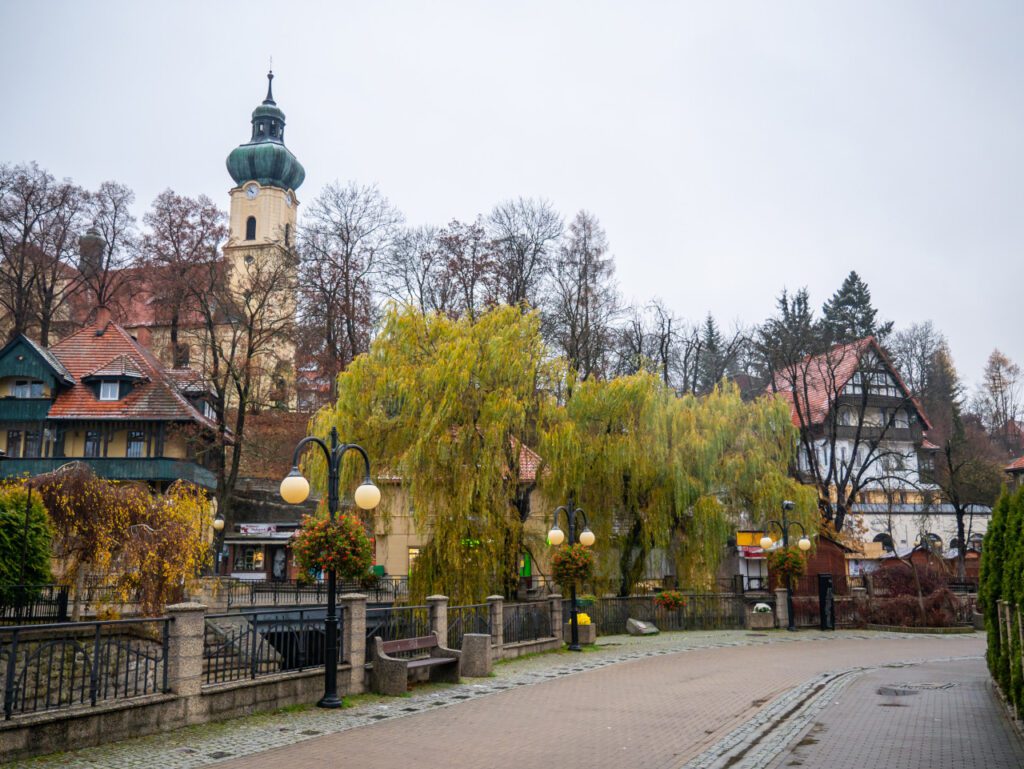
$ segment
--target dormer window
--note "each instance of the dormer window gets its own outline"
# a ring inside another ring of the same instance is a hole
[[[119,400],[120,384],[117,380],[104,380],[100,382],[99,399],[102,401],[115,401]]]

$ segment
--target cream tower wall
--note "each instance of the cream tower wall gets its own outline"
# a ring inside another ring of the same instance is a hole
[[[230,191],[229,239],[225,250],[243,246],[264,245],[281,245],[285,239],[285,228],[288,224],[291,233],[295,232],[298,203],[293,192],[274,187],[260,185],[257,181],[251,181]],[[245,239],[247,219],[251,216],[256,217],[256,238],[250,242]],[[246,192],[250,187],[257,191],[255,198],[250,199]]]

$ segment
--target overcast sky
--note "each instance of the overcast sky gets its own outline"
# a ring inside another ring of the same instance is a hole
[[[948,337],[961,375],[975,382],[993,346],[1024,364],[1024,329],[1020,308],[1024,271],[1024,5],[1019,2],[582,2],[163,2],[0,2],[1,162],[34,162],[91,189],[112,178],[136,190],[139,216],[162,189],[209,196],[226,208],[231,182],[223,162],[232,148],[250,138],[249,113],[263,99],[268,58],[273,55],[275,97],[287,116],[286,142],[307,169],[300,202],[334,179],[374,183],[416,224],[471,218],[501,200],[520,195],[546,197],[567,217],[582,207],[597,215],[608,233],[624,297],[642,303],[658,296],[683,315],[697,320],[709,310],[723,321],[758,322],[770,313],[780,289],[807,286],[818,307],[853,268],[868,282],[882,317],[902,325],[931,318]]]

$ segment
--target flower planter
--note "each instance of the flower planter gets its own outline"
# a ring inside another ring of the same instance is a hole
[[[578,625],[578,638],[580,644],[589,645],[596,643],[597,628],[595,624]],[[563,640],[567,643],[571,643],[571,623],[565,623],[563,626]]]
[[[749,629],[772,629],[775,625],[775,621],[774,612],[754,612],[748,612],[748,625]]]

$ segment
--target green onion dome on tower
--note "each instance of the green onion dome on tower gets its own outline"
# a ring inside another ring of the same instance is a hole
[[[266,98],[252,113],[252,135],[250,141],[235,148],[228,157],[226,163],[228,171],[236,184],[240,186],[249,181],[256,181],[261,185],[296,190],[303,182],[305,175],[304,168],[284,144],[285,115],[275,103],[272,93],[273,71],[268,73],[268,89]]]

